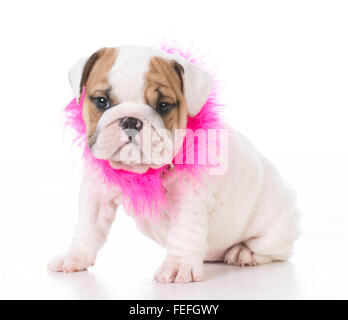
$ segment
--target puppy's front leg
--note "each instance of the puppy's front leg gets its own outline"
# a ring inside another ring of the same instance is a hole
[[[207,249],[208,223],[208,218],[207,209],[202,195],[192,189],[192,194],[187,194],[177,207],[178,211],[174,213],[170,218],[170,226],[167,239],[167,256],[162,265],[155,274],[155,280],[160,283],[177,282],[182,283],[196,281],[201,281],[203,278],[203,262]]]
[[[85,270],[89,267],[94,265],[97,254],[99,250],[105,242],[110,228],[116,214],[117,206],[110,197],[105,196],[105,194],[97,190],[84,179],[81,183],[79,205],[79,217],[71,247],[65,255],[59,256],[50,261],[47,268],[51,271],[62,272],[75,272]]]

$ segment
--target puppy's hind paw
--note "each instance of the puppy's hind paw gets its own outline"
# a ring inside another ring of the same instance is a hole
[[[241,243],[240,243],[233,246],[226,252],[225,257],[225,263],[229,264],[233,264],[239,266],[255,266],[271,262],[272,260],[270,257],[266,256],[259,255],[253,252],[245,245]]]

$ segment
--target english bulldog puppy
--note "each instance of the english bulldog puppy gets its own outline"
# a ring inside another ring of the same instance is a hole
[[[136,219],[139,229],[166,249],[167,255],[153,278],[160,283],[203,281],[203,261],[220,261],[239,266],[253,266],[287,259],[291,256],[294,243],[299,235],[299,214],[295,204],[295,195],[272,164],[254,148],[248,140],[234,130],[228,129],[226,163],[223,174],[203,173],[199,184],[188,176],[182,176],[173,165],[169,174],[163,175],[162,182],[169,195],[168,200],[175,213],[162,212],[160,219],[139,218],[131,212],[127,212]],[[175,130],[186,129],[188,118],[198,114],[207,100],[212,89],[213,81],[207,72],[180,56],[152,48],[136,46],[121,46],[114,48],[104,48],[77,62],[69,74],[72,88],[78,100],[85,89],[85,96],[82,113],[90,150],[96,158],[108,161],[112,168],[143,174],[149,170],[159,168],[173,159],[183,143],[183,138],[174,140]],[[117,209],[122,203],[122,193],[119,189],[95,184],[95,180],[90,178],[91,172],[86,173],[81,184],[79,206],[79,219],[71,246],[64,255],[54,258],[47,267],[52,271],[74,272],[84,270],[94,265],[97,254],[105,242]],[[163,161],[147,161],[126,157],[132,147],[140,150],[146,159],[156,158],[156,152],[162,155]],[[147,153],[142,145],[146,130],[154,135],[151,141],[152,150]],[[185,192],[181,191],[184,182]]]

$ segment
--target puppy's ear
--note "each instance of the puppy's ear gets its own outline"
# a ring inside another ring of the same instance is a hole
[[[175,55],[175,60],[178,64],[175,68],[177,72],[180,72],[183,80],[183,89],[187,104],[188,114],[192,117],[199,113],[199,112],[207,100],[211,92],[213,85],[213,79],[206,71],[199,67],[189,62],[185,59],[180,56]]]
[[[69,80],[73,93],[77,99],[79,99],[81,92],[80,87],[80,83],[84,67],[89,57],[85,57],[76,62],[70,69],[68,74]]]
[[[94,53],[89,57],[82,58],[73,65],[68,74],[71,87],[76,98],[79,99],[79,98],[86,83],[89,75],[93,67],[100,57],[105,49],[105,48],[99,50]]]

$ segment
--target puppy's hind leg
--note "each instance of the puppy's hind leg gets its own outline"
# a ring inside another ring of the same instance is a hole
[[[115,216],[117,208],[117,205],[109,199],[107,200],[101,195],[97,193],[95,189],[89,187],[87,183],[82,182],[80,193],[80,209],[79,217],[72,244],[66,254],[58,256],[50,261],[47,267],[49,271],[60,272],[65,272],[67,273],[86,270],[89,267],[94,265],[97,254],[100,249],[105,242],[110,228]]]
[[[265,229],[260,236],[250,238],[242,243],[234,244],[225,254],[225,263],[241,266],[254,266],[276,261],[281,261],[289,259],[292,254],[293,245],[299,234],[299,219],[297,210],[294,208],[288,210],[283,214],[278,215],[278,219],[273,220]]]

